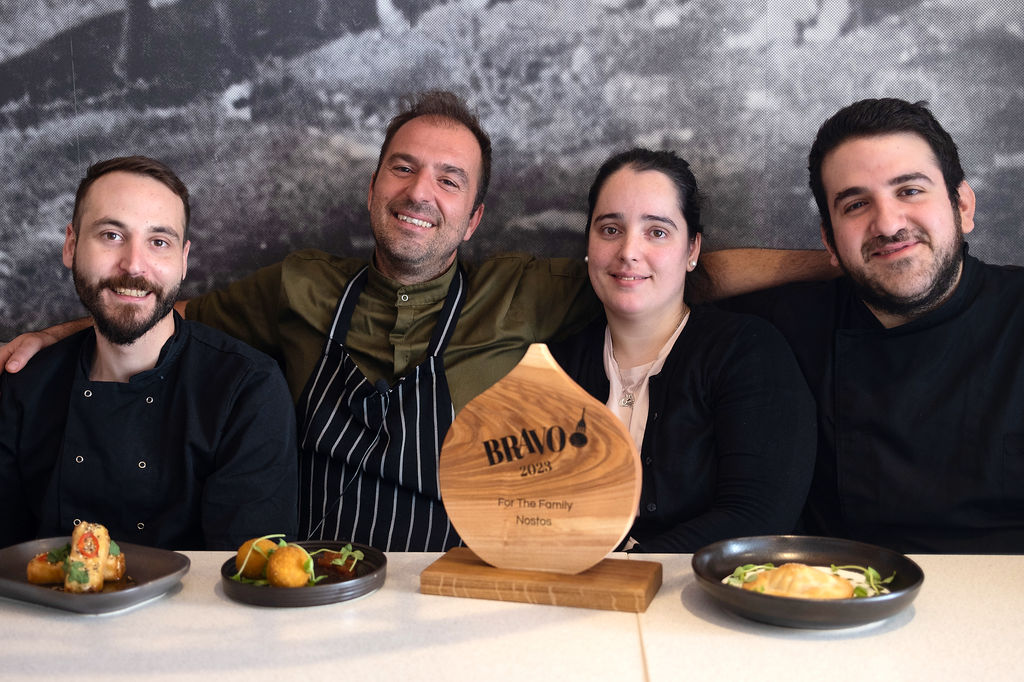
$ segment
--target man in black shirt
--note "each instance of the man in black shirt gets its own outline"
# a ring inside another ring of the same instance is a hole
[[[0,547],[37,537],[67,535],[80,521],[103,523],[116,540],[175,549],[232,549],[251,537],[276,532],[294,535],[297,523],[297,457],[294,414],[289,392],[275,363],[268,357],[223,334],[197,323],[184,321],[172,310],[187,267],[188,190],[167,166],[145,157],[126,157],[94,164],[78,188],[72,222],[67,227],[62,260],[72,271],[77,293],[92,316],[93,326],[42,351],[18,374],[0,378],[0,519]]]
[[[804,517],[807,532],[858,539],[909,552],[1024,553],[1024,270],[987,265],[968,255],[964,236],[974,228],[975,194],[964,178],[955,143],[923,104],[887,99],[860,101],[838,112],[821,127],[809,156],[810,184],[821,215],[823,243],[845,276],[830,282],[791,285],[738,299],[735,307],[763,314],[784,331],[818,401],[819,443],[815,474]]]

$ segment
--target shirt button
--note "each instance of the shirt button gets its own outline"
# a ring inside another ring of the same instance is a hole
[[[647,465],[652,465],[653,463],[653,458],[651,457],[646,457],[643,462]]]
[[[80,463],[84,462],[84,457],[80,455],[79,455],[75,457],[75,461],[76,463]]]
[[[85,389],[83,393],[84,397],[88,398],[92,396],[92,391],[88,389]]]
[[[145,524],[141,522],[140,522],[136,524],[138,530],[142,531],[145,527]]]
[[[148,404],[152,404],[154,401],[153,397],[150,396],[146,398],[145,402]]]
[[[145,469],[147,465],[145,461],[139,461],[138,464],[138,468],[141,469]]]
[[[407,302],[409,300],[409,296],[406,294],[401,294],[400,296],[400,300],[403,302]]]
[[[648,503],[647,507],[647,511],[651,512],[655,512],[657,509],[657,505],[654,503]]]

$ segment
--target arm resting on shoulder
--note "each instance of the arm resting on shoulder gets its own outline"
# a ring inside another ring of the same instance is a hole
[[[793,250],[738,248],[703,253],[701,259],[710,281],[707,294],[707,300],[718,300],[793,282],[824,280],[832,279],[841,275],[841,270],[832,264],[830,254],[824,250]]]
[[[41,350],[77,332],[90,326],[92,322],[91,318],[80,318],[67,322],[58,324],[42,330],[21,334],[0,348],[0,374],[4,371],[15,373],[24,367],[33,356]]]

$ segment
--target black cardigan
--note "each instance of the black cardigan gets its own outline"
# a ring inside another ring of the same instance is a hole
[[[701,306],[693,309],[661,372],[649,379],[650,406],[641,455],[643,480],[639,513],[630,534],[639,544],[636,550],[650,552],[692,552],[709,543],[730,537],[791,532],[802,509],[812,473],[815,443],[815,410],[813,400],[790,350],[780,333],[764,320]],[[606,321],[602,318],[576,336],[551,348],[554,355],[570,376],[602,403],[608,400],[609,382],[603,367],[603,340]]]

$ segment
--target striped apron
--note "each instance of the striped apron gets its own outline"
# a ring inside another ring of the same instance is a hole
[[[352,277],[340,298],[322,356],[301,397],[300,466],[300,537],[360,542],[385,551],[441,551],[462,543],[441,504],[437,468],[441,445],[454,416],[442,355],[451,337],[466,296],[465,275],[458,265],[423,362],[389,389],[383,379],[375,385],[366,379],[343,345],[354,309],[368,278],[368,267]]]

